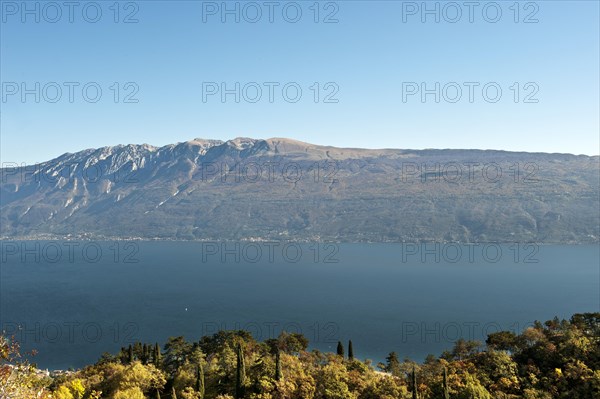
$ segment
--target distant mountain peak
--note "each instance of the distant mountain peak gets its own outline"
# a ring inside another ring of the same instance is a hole
[[[224,144],[223,140],[209,139],[199,138],[195,138],[187,142],[188,143],[194,145],[198,145],[202,147],[209,147],[216,146]]]
[[[258,142],[264,140],[255,139],[247,137],[239,137],[226,141],[226,143],[230,146],[232,146],[238,149],[244,150],[252,147]]]

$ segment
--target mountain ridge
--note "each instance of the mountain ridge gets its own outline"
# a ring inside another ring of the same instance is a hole
[[[279,239],[304,241],[375,242],[429,241],[577,243],[598,242],[600,157],[583,155],[517,152],[494,150],[429,149],[424,150],[343,148],[316,145],[286,138],[258,139],[239,137],[228,141],[197,138],[160,147],[144,144],[132,144],[86,149],[28,167],[13,166],[1,169],[0,200],[0,236],[5,238],[58,237],[131,237],[151,239],[207,240]]]
[[[110,145],[94,148],[89,148],[74,152],[66,152],[48,161],[38,162],[41,163],[48,162],[59,158],[65,155],[72,155],[87,151],[96,151],[102,149],[107,149],[125,147],[144,147],[156,149],[160,149],[188,143],[192,145],[199,145],[213,143],[216,145],[220,145],[242,139],[248,139],[256,141],[264,141],[268,143],[272,143],[277,141],[319,148],[333,148],[347,150],[386,151],[425,152],[426,151],[460,151],[501,153],[522,154],[534,154],[561,155],[579,157],[600,158],[600,155],[594,155],[567,153],[560,152],[522,151],[495,149],[457,148],[424,148],[420,149],[408,148],[395,148],[391,147],[375,148],[351,147],[340,147],[328,145],[314,144],[293,139],[281,137],[274,137],[266,139],[255,139],[243,136],[238,137],[225,141],[217,139],[207,139],[198,137],[187,141],[178,142],[161,146],[158,146],[147,143],[134,143]]]

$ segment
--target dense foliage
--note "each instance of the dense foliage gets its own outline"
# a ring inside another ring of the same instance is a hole
[[[400,361],[396,353],[392,353],[375,369],[370,362],[344,357],[344,346],[339,342],[336,354],[307,351],[308,341],[301,335],[284,333],[277,339],[257,343],[247,331],[222,331],[193,343],[188,342],[182,337],[170,338],[162,349],[156,344],[137,343],[115,355],[106,354],[95,364],[78,371],[50,378],[45,377],[19,358],[17,344],[6,338],[0,338],[0,398],[111,399],[232,399],[412,399],[595,399],[600,398],[600,313],[575,314],[569,321],[554,319],[543,324],[539,322],[519,335],[506,331],[489,334],[485,346],[476,342],[459,340],[451,350],[436,358],[430,354],[422,365],[408,360]],[[349,341],[348,354],[353,354],[354,349]]]

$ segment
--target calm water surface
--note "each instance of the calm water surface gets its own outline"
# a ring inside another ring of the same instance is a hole
[[[133,341],[164,342],[168,336],[183,335],[191,341],[221,329],[248,329],[259,339],[275,337],[283,330],[301,332],[311,340],[311,348],[334,351],[337,342],[352,339],[356,356],[380,361],[392,350],[401,356],[421,360],[429,353],[437,355],[450,348],[457,338],[484,340],[487,333],[503,329],[519,331],[535,320],[545,320],[556,316],[567,318],[573,313],[600,311],[600,258],[598,246],[550,246],[530,247],[524,245],[482,246],[371,244],[305,244],[301,245],[229,243],[222,247],[220,243],[160,242],[108,242],[99,244],[79,242],[13,242],[3,241],[0,271],[0,323],[4,331],[20,340],[25,350],[38,350],[34,360],[43,368],[64,369],[96,361],[104,351],[114,352]]]

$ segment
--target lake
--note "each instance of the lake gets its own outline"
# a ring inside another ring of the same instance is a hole
[[[166,337],[182,335],[191,341],[221,329],[247,329],[258,339],[275,338],[281,331],[300,332],[307,336],[313,349],[334,351],[338,340],[345,343],[351,338],[356,357],[382,361],[390,351],[420,361],[429,353],[438,355],[460,337],[484,341],[487,334],[501,329],[519,332],[535,320],[570,317],[575,312],[600,312],[600,255],[598,245],[574,246],[418,244],[326,244],[114,241],[110,242],[54,241],[25,242],[3,241],[0,268],[0,325],[4,331],[20,340],[25,351],[38,351],[33,360],[42,368],[59,369],[76,368],[96,361],[104,351],[114,352],[134,341],[165,343]]]

